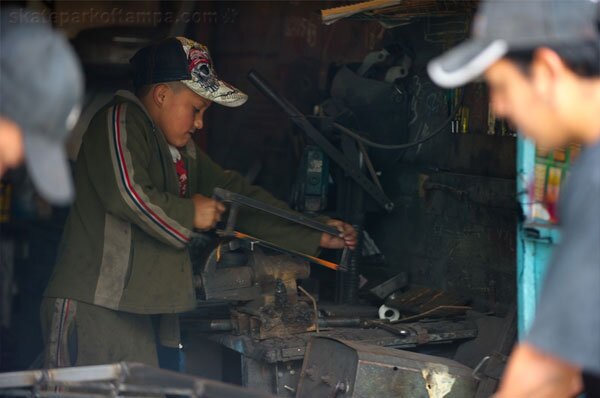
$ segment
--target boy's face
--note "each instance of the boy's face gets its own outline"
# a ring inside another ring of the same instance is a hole
[[[495,113],[499,117],[508,119],[527,137],[533,139],[538,145],[549,148],[554,148],[565,144],[569,139],[569,134],[553,106],[553,102],[548,101],[546,97],[538,88],[535,76],[526,76],[522,70],[514,63],[506,59],[502,59],[490,67],[485,73],[485,77],[490,89],[491,104]],[[535,74],[534,66],[531,73]]]
[[[156,122],[164,134],[168,143],[176,147],[184,147],[190,140],[194,132],[198,129],[202,129],[203,125],[203,117],[204,113],[211,103],[211,101],[199,96],[187,87],[182,87],[178,90],[174,90],[163,84],[161,90],[158,94],[161,102]]]

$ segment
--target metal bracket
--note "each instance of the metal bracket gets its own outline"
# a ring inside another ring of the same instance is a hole
[[[474,378],[477,380],[481,380],[479,373],[480,370],[483,366],[491,357],[490,356],[486,356],[482,358],[482,359],[473,370],[472,373],[473,378]]]

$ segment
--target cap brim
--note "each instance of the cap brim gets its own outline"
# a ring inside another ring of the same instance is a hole
[[[74,194],[74,190],[71,178],[71,174],[67,159],[66,152],[62,142],[48,139],[40,134],[26,134],[24,139],[25,143],[25,159],[28,171],[39,194],[50,203],[56,205],[66,205],[73,201]]]
[[[228,107],[237,107],[242,105],[247,101],[248,96],[240,90],[229,84],[221,80],[217,80],[218,86],[216,90],[207,90],[199,83],[192,80],[183,80],[182,82],[193,91],[204,98],[209,99],[209,100]]]
[[[470,40],[450,50],[441,56],[430,61],[427,68],[430,78],[438,85],[445,88],[454,88],[465,84],[475,79],[480,76],[494,63],[508,53],[508,44],[503,40],[483,41],[485,40]]]

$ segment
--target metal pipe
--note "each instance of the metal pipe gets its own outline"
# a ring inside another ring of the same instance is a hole
[[[234,330],[233,324],[230,319],[188,319],[184,321],[186,329],[203,332],[226,332]],[[341,327],[358,327],[362,325],[363,319],[356,317],[352,318],[319,318],[318,325],[320,328]]]
[[[358,327],[362,325],[363,321],[361,318],[320,318],[318,323],[320,327],[328,328],[331,327]]]
[[[311,300],[313,308],[315,319],[315,326],[316,332],[318,335],[320,331],[319,329],[320,325],[319,324],[318,311],[316,299],[305,289],[302,286],[298,286],[298,289],[303,293]]]
[[[185,324],[186,329],[194,331],[203,332],[226,332],[231,331],[234,329],[232,321],[229,319],[199,319],[189,318],[187,319],[182,319],[181,322]]]

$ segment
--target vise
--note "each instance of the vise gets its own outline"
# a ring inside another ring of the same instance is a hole
[[[247,247],[240,240],[233,240],[212,250],[196,280],[200,298],[207,301],[214,300],[227,301],[234,304],[230,310],[230,321],[234,334],[251,336],[259,340],[316,330],[317,315],[312,306],[306,301],[299,299],[298,294],[297,280],[307,279],[310,274],[310,266],[308,262],[285,254],[267,253],[259,246]]]

